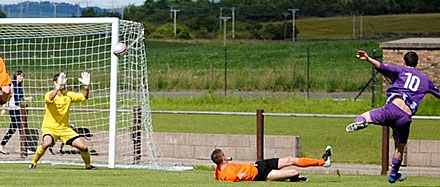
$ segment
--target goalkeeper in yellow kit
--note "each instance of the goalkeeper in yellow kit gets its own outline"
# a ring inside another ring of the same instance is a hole
[[[78,80],[84,85],[83,93],[75,93],[66,90],[67,77],[64,73],[60,73],[54,76],[53,81],[54,85],[54,89],[46,93],[44,97],[46,111],[42,126],[43,142],[37,149],[31,164],[28,168],[33,169],[36,167],[37,163],[44,154],[48,147],[53,146],[58,139],[67,144],[79,149],[82,158],[85,164],[85,169],[95,169],[97,168],[91,165],[90,156],[90,152],[86,144],[72,128],[68,124],[71,102],[79,102],[86,101],[88,97],[89,91],[88,87],[90,83],[90,74],[86,72],[83,72]]]

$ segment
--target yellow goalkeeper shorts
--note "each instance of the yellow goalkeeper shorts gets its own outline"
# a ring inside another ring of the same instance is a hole
[[[51,135],[53,139],[52,145],[54,145],[58,139],[60,140],[65,144],[67,144],[67,141],[71,139],[79,136],[74,130],[70,128],[56,129],[42,128],[42,133],[44,138],[45,135]]]

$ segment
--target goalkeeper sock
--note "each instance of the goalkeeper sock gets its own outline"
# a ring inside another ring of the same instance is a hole
[[[37,150],[36,151],[33,159],[32,162],[33,165],[37,165],[37,163],[40,159],[45,153],[46,150],[43,149],[41,145],[37,148]]]
[[[323,166],[325,164],[325,160],[324,159],[320,159],[306,158],[303,157],[298,159],[298,163],[294,164],[299,167],[318,166]]]
[[[87,168],[90,168],[91,166],[90,151],[88,150],[86,151],[80,151],[81,156],[85,164],[86,169]]]

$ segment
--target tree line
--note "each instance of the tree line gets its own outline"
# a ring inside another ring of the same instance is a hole
[[[124,8],[123,18],[143,23],[146,28],[146,33],[149,38],[179,38],[183,39],[198,38],[221,38],[222,34],[222,27],[219,19],[219,15],[231,17],[233,12],[235,17],[235,28],[238,38],[249,39],[284,39],[286,35],[291,36],[292,25],[285,22],[292,20],[292,13],[288,9],[299,9],[296,16],[300,18],[311,17],[329,17],[338,16],[361,15],[403,14],[408,13],[436,13],[440,12],[440,0],[146,0],[143,5],[139,6],[130,5]],[[82,10],[82,17],[113,16],[122,17],[121,13],[113,12],[96,13],[92,7]],[[174,36],[173,14],[170,10],[178,10],[177,14],[176,36]],[[4,13],[0,11],[0,17],[5,17]],[[231,20],[229,20],[228,27],[230,27]]]
[[[210,0],[146,0],[142,6],[129,6],[124,9],[124,18],[141,22],[146,26],[147,35],[151,38],[174,38],[174,30],[172,9],[177,10],[177,38],[221,38],[221,30],[219,17],[221,12],[223,16],[232,17],[232,7],[234,11],[237,34],[241,38],[252,39],[264,36],[270,36],[266,39],[279,39],[283,38],[283,32],[291,35],[291,25],[286,25],[283,21],[292,19],[292,13],[287,10],[293,8],[300,9],[296,16],[301,18],[308,17],[323,17],[357,15],[374,15],[393,14],[416,13],[433,13],[440,12],[440,0],[220,0],[216,1]]]

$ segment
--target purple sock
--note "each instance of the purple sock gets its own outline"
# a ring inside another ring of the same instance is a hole
[[[355,120],[355,122],[366,122],[366,119],[365,118],[361,116],[357,116]]]
[[[393,157],[392,160],[392,164],[390,174],[390,176],[395,177],[397,176],[395,175],[397,175],[402,162],[402,159],[397,158]]]

